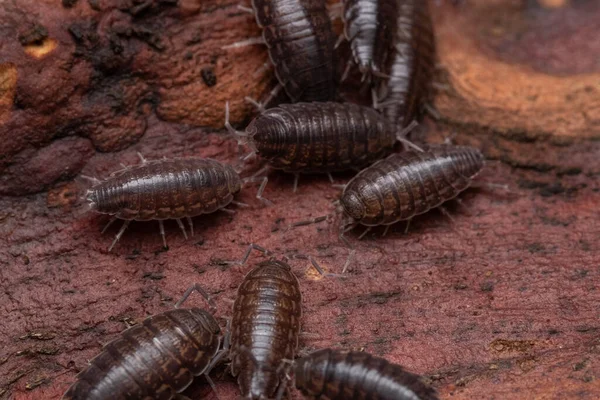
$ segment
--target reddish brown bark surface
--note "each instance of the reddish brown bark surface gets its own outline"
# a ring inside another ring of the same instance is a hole
[[[272,71],[253,74],[268,58],[262,46],[224,51],[221,46],[259,34],[251,17],[236,9],[237,1],[30,1],[12,0],[0,4],[0,192],[0,314],[0,399],[58,399],[91,357],[128,325],[170,308],[191,282],[199,282],[217,298],[219,316],[225,317],[244,273],[262,257],[254,254],[246,267],[226,268],[218,260],[240,258],[248,243],[255,242],[283,256],[298,252],[312,255],[329,271],[340,272],[349,251],[337,238],[337,225],[323,223],[286,231],[288,223],[330,213],[340,192],[321,176],[302,177],[297,194],[292,193],[292,177],[274,172],[265,194],[275,205],[266,208],[253,198],[255,187],[246,187],[238,199],[252,205],[231,216],[222,212],[195,220],[196,236],[186,241],[173,221],[166,224],[169,249],[163,251],[157,223],[133,223],[112,253],[106,251],[118,226],[99,234],[108,218],[80,211],[76,176],[80,173],[102,177],[124,164],[137,163],[136,150],[148,157],[202,156],[236,163],[238,145],[221,129],[224,101],[232,100],[233,119],[240,121],[251,110],[240,101],[246,95],[258,97],[272,86]],[[304,302],[302,352],[329,346],[370,351],[426,376],[445,399],[596,399],[600,397],[600,183],[600,63],[599,5],[593,0],[564,2],[563,8],[543,8],[533,2],[471,0],[454,7],[448,0],[433,8],[439,51],[438,93],[433,103],[443,118],[428,122],[422,138],[436,143],[453,134],[457,143],[477,146],[492,160],[478,181],[510,185],[510,192],[486,188],[469,190],[461,197],[464,207],[450,202],[452,221],[435,211],[414,220],[407,235],[401,223],[382,238],[380,229],[359,242],[355,233],[348,235],[358,252],[346,279],[318,279],[302,259],[290,262],[301,280]],[[221,399],[234,398],[238,391],[228,374],[215,375]],[[187,393],[207,393],[201,378]],[[193,297],[188,304],[205,306],[199,297]],[[350,174],[335,176],[342,183]]]

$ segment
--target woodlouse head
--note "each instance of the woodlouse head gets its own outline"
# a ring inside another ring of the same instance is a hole
[[[342,195],[340,202],[343,208],[344,214],[356,221],[360,221],[366,214],[366,206],[355,192],[351,191],[345,192]]]

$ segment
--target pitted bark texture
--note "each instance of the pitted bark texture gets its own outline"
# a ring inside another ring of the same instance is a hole
[[[219,261],[240,258],[249,243],[257,243],[281,257],[298,253],[313,255],[327,271],[340,272],[349,252],[337,236],[338,220],[287,230],[288,224],[334,212],[339,192],[324,176],[302,176],[297,194],[292,193],[292,176],[272,172],[265,196],[275,204],[267,208],[254,198],[256,187],[248,184],[237,199],[251,205],[231,215],[221,212],[195,219],[195,236],[185,241],[174,221],[165,223],[169,250],[163,250],[157,222],[133,222],[111,254],[106,251],[119,226],[99,234],[108,218],[85,212],[78,197],[87,184],[78,174],[103,178],[115,170],[138,162],[136,151],[148,158],[201,156],[238,164],[237,142],[222,130],[224,101],[231,100],[234,122],[249,116],[243,96],[259,97],[273,87],[272,71],[256,71],[268,58],[262,46],[223,51],[222,46],[260,34],[251,16],[237,9],[238,1],[24,1],[10,0],[0,4],[0,37],[11,38],[0,45],[0,193],[7,195],[0,199],[0,399],[57,399],[104,344],[129,325],[171,307],[189,285],[196,281],[216,297],[218,318],[231,316],[231,301],[245,273],[263,257],[253,254],[245,267],[226,267]],[[451,136],[457,143],[478,146],[490,161],[473,188],[446,207],[453,220],[436,211],[414,219],[406,235],[403,223],[392,227],[385,238],[379,228],[359,242],[360,229],[347,235],[357,250],[346,279],[317,277],[306,260],[292,258],[291,264],[300,281],[303,297],[301,353],[324,347],[363,349],[425,375],[445,399],[596,399],[600,397],[600,187],[599,94],[600,70],[592,50],[598,47],[600,6],[593,0],[565,2],[562,8],[544,8],[534,2],[472,0],[468,2],[432,2],[439,52],[438,92],[434,104],[443,118],[427,122],[416,138],[438,143]],[[214,374],[220,399],[233,399],[240,392],[223,367]],[[192,398],[211,392],[201,377],[185,394]],[[551,30],[555,36],[538,49],[536,39]],[[258,160],[244,166],[244,177],[259,169]],[[200,296],[191,296],[188,305],[206,306]],[[509,184],[509,192],[485,184]],[[339,184],[353,175],[337,174]]]

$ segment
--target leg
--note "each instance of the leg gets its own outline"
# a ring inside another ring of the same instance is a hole
[[[237,138],[238,142],[238,144],[243,144],[247,142],[248,138],[248,136],[246,132],[239,131],[233,128],[230,123],[229,119],[230,117],[229,107],[229,103],[227,100],[225,107],[225,124],[224,124],[229,133],[233,135]]]
[[[406,138],[406,135],[412,131],[417,125],[418,127],[418,123],[415,119],[411,123],[399,132],[398,132],[396,136],[397,140],[401,142],[404,146],[408,148],[412,148],[420,152],[423,152],[423,149],[414,144]]]
[[[241,41],[230,44],[231,45],[222,46],[221,49],[225,49],[223,50],[234,48],[238,48],[265,43],[263,37],[261,36],[262,37],[257,37],[251,38]]]
[[[203,296],[209,305],[212,313],[216,312],[216,305],[210,294],[203,289],[200,285],[196,283],[191,286],[185,291],[180,300],[176,302],[174,308],[178,309],[189,297],[194,290]]]
[[[342,275],[330,273],[325,272],[318,262],[311,256],[309,255],[297,254],[292,258],[298,259],[302,259],[309,260],[311,264],[321,277],[342,277]]]
[[[309,220],[305,220],[294,223],[289,226],[291,227],[296,227],[310,225],[312,224],[321,222],[326,220],[332,214],[328,214],[328,215],[317,217]]]
[[[444,207],[440,206],[439,205],[439,209],[441,213],[445,216],[454,224],[455,222],[454,218],[451,215]]]
[[[110,227],[115,220],[117,220],[117,218],[116,216],[112,216],[108,223],[107,223],[103,229],[102,228],[101,234],[104,234],[106,230]]]
[[[233,200],[229,203],[235,205],[239,207],[246,208],[250,207],[249,204],[248,204],[241,202]]]
[[[250,7],[246,7],[241,5],[238,5],[237,8],[242,11],[252,14],[254,14],[254,10]]]
[[[272,205],[273,203],[269,200],[263,197],[262,195],[266,186],[268,182],[268,177],[265,176],[262,180],[261,184],[257,192],[256,197],[258,199],[267,205]]]
[[[108,252],[110,252],[114,246],[119,240],[128,226],[131,221],[132,220],[125,220],[125,221],[121,228],[115,237],[114,241],[112,243],[108,249]]]
[[[391,225],[385,225],[385,227],[384,231],[382,235],[382,237],[385,237],[386,236]]]
[[[244,265],[248,259],[252,250],[255,250],[260,252],[264,254],[265,255],[273,255],[273,253],[266,249],[256,244],[252,243],[248,246],[248,247],[242,258],[242,259],[235,261],[224,261],[223,263],[226,265]]]
[[[190,236],[193,237],[194,235],[194,231],[193,222],[191,218],[191,217],[187,216],[186,219],[190,228]]]
[[[347,78],[349,74],[353,63],[353,59],[351,58],[350,58],[347,63],[346,67],[340,80],[340,82],[344,82]]]
[[[102,181],[94,177],[89,176],[81,174],[80,177],[91,182],[92,182],[93,186],[94,185],[100,184]]]
[[[282,86],[279,82],[271,91],[267,97],[262,103],[265,107],[269,105],[269,104],[278,94],[283,88],[283,84]]]
[[[331,184],[335,184],[334,178],[332,176],[330,172],[328,172],[327,175],[331,183]]]
[[[147,161],[140,152],[137,152],[138,157],[139,157],[142,164],[145,164]]]
[[[423,107],[424,109],[433,119],[437,121],[441,120],[441,115],[434,107],[434,106],[428,103],[425,103]]]
[[[409,218],[407,221],[406,226],[404,232],[404,234],[407,234],[409,229],[410,223],[412,218]]]
[[[255,176],[256,174],[254,176],[247,178],[246,177],[243,181],[243,185],[244,184],[251,182],[261,182],[261,183],[257,192],[256,197],[258,199],[266,205],[269,206],[273,204],[271,201],[263,197],[262,195],[266,186],[268,182],[268,176],[260,177]],[[263,171],[264,170],[268,170],[268,166],[260,170],[259,173]]]
[[[266,110],[264,104],[260,103],[254,99],[248,96],[247,96],[243,98],[246,102],[250,103],[255,106],[259,113],[263,114]]]
[[[368,226],[366,229],[358,238],[360,240],[369,232],[371,231],[372,227]]]
[[[182,219],[176,218],[176,220],[179,226],[183,233],[185,239],[187,240],[187,234],[184,226],[181,220]]]
[[[354,249],[352,249],[349,254],[343,268],[342,273],[343,274],[346,272],[349,266],[354,255],[356,250]]]
[[[159,220],[159,225],[160,233],[162,237],[163,243],[164,248],[168,248],[164,229],[164,225],[163,220]]]
[[[293,193],[296,193],[298,185],[299,175],[299,173],[294,173],[294,180],[293,189]]]
[[[220,209],[222,211],[227,213],[231,215],[233,215],[237,212],[234,210],[232,210],[224,207]]]

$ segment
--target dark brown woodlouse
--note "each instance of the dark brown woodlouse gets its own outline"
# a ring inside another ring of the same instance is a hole
[[[398,27],[397,23],[398,9],[398,0],[343,0],[342,18],[344,22],[344,35],[350,43],[353,58],[363,75],[363,79],[368,78],[371,74],[380,75],[386,67],[388,59],[394,50],[394,40]]]
[[[298,344],[301,314],[301,294],[299,284],[289,265],[282,261],[270,260],[261,263],[247,274],[239,288],[237,297],[234,304],[231,325],[231,335],[230,354],[232,375],[237,376],[242,398],[260,400],[274,397],[280,385],[287,383],[284,376],[285,360],[293,360]]]
[[[221,331],[215,318],[208,312],[199,308],[183,309],[179,308],[193,290],[199,291],[214,306],[208,295],[197,284],[188,289],[174,309],[147,318],[142,324],[136,325],[124,331],[119,338],[105,345],[102,352],[90,361],[90,365],[77,376],[77,380],[67,391],[61,399],[66,400],[148,399],[168,400],[185,390],[196,376],[204,375],[214,389],[214,386],[208,375],[212,367],[225,353],[220,349]]]
[[[97,212],[112,215],[112,219],[103,231],[117,219],[126,220],[108,250],[110,251],[120,238],[131,220],[145,221],[150,220],[158,220],[164,246],[167,247],[163,223],[164,219],[175,219],[187,238],[186,230],[180,218],[186,217],[193,235],[192,217],[224,209],[229,203],[242,204],[233,201],[233,196],[241,189],[242,181],[236,171],[230,166],[211,159],[193,158],[168,159],[147,161],[140,155],[142,164],[114,172],[105,181],[99,181],[86,192],[85,197],[90,208]]]
[[[280,85],[268,98],[273,98],[279,88],[283,87],[292,102],[305,101],[322,101],[335,100],[338,86],[336,57],[334,52],[335,38],[324,0],[251,0],[257,23],[263,30],[262,41],[250,40],[234,44],[226,47],[237,47],[249,44],[263,43],[267,45],[270,58]]]
[[[428,99],[435,65],[435,41],[430,13],[427,1],[417,0],[398,0],[398,11],[396,15],[398,28],[396,32],[396,36],[393,40],[394,48],[387,60],[387,65],[383,73],[389,77],[382,79],[374,96],[374,103],[383,102],[376,107],[382,108],[383,115],[392,123],[401,126],[406,126],[414,120],[422,118],[422,111]]]
[[[408,372],[398,365],[393,364],[384,359],[376,357],[364,352],[348,352],[324,348],[296,361],[293,365],[295,385],[307,398],[313,399],[342,400],[349,399],[378,400],[438,400],[435,390],[422,382],[418,375]]]
[[[264,111],[249,124],[244,132],[237,131],[229,124],[229,109],[227,103],[225,125],[230,132],[238,137],[241,143],[247,143],[253,152],[268,161],[270,167],[295,174],[294,190],[296,190],[299,173],[328,173],[351,169],[359,169],[368,165],[392,152],[394,145],[398,140],[410,145],[404,138],[405,132],[413,127],[400,131],[393,126],[374,109],[349,103],[314,102],[310,103],[285,104]]]
[[[413,150],[393,154],[358,173],[345,187],[340,200],[344,213],[342,231],[347,231],[358,225],[364,225],[368,227],[361,237],[374,226],[386,225],[386,230],[390,225],[400,221],[408,221],[415,216],[426,212],[439,206],[444,202],[453,199],[461,192],[469,187],[473,179],[484,167],[484,157],[478,149],[464,146],[444,145],[432,145],[421,152]]]

